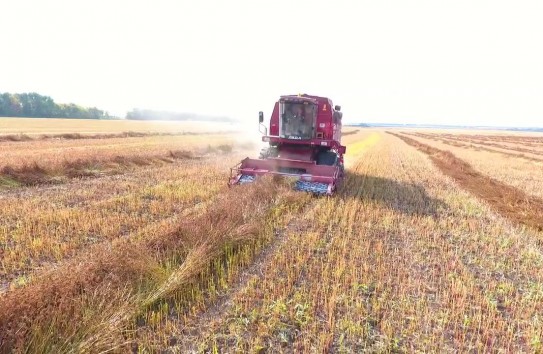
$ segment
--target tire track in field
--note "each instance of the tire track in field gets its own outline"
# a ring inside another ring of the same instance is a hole
[[[400,134],[388,133],[401,139],[406,143],[417,148],[420,151],[428,155],[433,162],[443,173],[452,178],[463,188],[486,202],[495,210],[500,214],[514,222],[534,228],[539,231],[543,231],[543,200],[537,197],[531,196],[516,188],[505,184],[478,172],[470,165],[466,162],[458,158],[450,152],[441,150]]]

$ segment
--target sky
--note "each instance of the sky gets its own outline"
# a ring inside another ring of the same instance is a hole
[[[0,44],[0,92],[35,92],[50,96],[58,103],[73,103],[101,108],[121,117],[134,107],[230,117],[244,121],[257,121],[260,109],[269,117],[279,95],[303,93],[329,97],[343,108],[345,122],[448,124],[498,126],[543,126],[543,1],[421,0],[340,1],[298,0],[168,1],[0,0],[2,40]]]

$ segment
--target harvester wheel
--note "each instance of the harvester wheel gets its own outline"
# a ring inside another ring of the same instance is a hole
[[[323,165],[332,166],[336,165],[338,160],[338,156],[335,152],[331,151],[321,151],[317,156],[317,165]]]

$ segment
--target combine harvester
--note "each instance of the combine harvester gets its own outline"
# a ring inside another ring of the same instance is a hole
[[[343,156],[346,151],[346,147],[341,145],[341,141],[342,114],[339,106],[333,106],[332,101],[328,98],[303,94],[282,96],[275,104],[270,121],[269,132],[267,127],[263,125],[264,119],[263,112],[259,112],[260,131],[263,135],[262,142],[269,142],[269,147],[263,149],[258,159],[245,158],[241,163],[231,169],[230,185],[242,184],[252,182],[258,177],[264,175],[278,175],[296,178],[295,189],[321,195],[332,195],[342,183],[344,176]]]

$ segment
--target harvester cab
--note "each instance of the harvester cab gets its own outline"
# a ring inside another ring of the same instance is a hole
[[[263,135],[261,140],[269,145],[262,150],[258,159],[247,158],[231,169],[230,185],[249,183],[263,175],[278,175],[296,178],[295,189],[325,195],[332,195],[341,184],[344,177],[343,156],[347,149],[339,143],[341,139],[342,115],[339,106],[333,106],[332,101],[328,98],[303,94],[281,96],[279,100],[275,103],[268,127],[264,125],[264,112],[259,112],[260,131]]]

